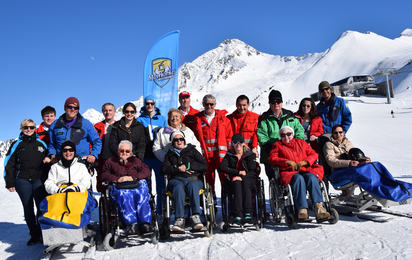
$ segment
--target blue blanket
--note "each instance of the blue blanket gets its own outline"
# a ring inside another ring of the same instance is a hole
[[[361,164],[355,167],[336,169],[332,174],[329,179],[332,184],[340,182],[345,180],[349,180],[357,184],[362,188],[371,194],[379,198],[398,202],[401,201],[406,200],[412,197],[412,184],[393,179],[393,177],[385,167],[380,162],[371,162],[373,163]]]

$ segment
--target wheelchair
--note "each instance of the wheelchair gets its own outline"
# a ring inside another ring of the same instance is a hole
[[[296,228],[299,221],[297,217],[297,210],[295,209],[292,189],[290,185],[283,185],[280,177],[279,166],[272,166],[275,173],[275,178],[270,179],[269,188],[269,194],[270,206],[273,219],[274,223],[281,223],[282,219],[284,219],[287,226],[292,229]],[[330,213],[330,217],[322,220],[317,220],[317,224],[326,221],[327,221],[331,224],[337,223],[339,219],[339,215],[337,211],[332,207],[326,187],[323,181],[319,182],[324,206],[326,211]],[[313,220],[309,219],[307,220],[300,220],[303,222],[310,222]],[[309,206],[312,204],[309,198]]]
[[[105,250],[109,251],[116,248],[116,243],[119,238],[129,237],[134,236],[141,237],[141,238],[150,236],[150,239],[153,244],[157,244],[159,240],[159,228],[157,219],[157,212],[155,203],[155,199],[151,191],[149,191],[150,195],[149,203],[152,215],[151,220],[151,225],[153,229],[153,232],[142,234],[141,235],[138,228],[130,235],[128,231],[124,231],[127,227],[126,223],[121,222],[119,218],[119,209],[117,204],[112,202],[110,191],[111,190],[108,186],[105,193],[103,193],[99,201],[99,214],[100,230]],[[112,185],[112,183],[102,183],[106,186]],[[145,179],[147,183],[151,180]]]
[[[213,234],[213,230],[216,225],[216,221],[214,209],[214,205],[212,193],[211,189],[209,185],[206,181],[205,176],[203,176],[203,189],[199,190],[200,202],[200,206],[202,213],[200,214],[204,228],[200,229],[193,229],[182,231],[173,231],[170,227],[170,223],[171,217],[175,212],[173,205],[172,193],[166,190],[169,182],[169,177],[167,174],[165,177],[165,188],[162,193],[163,205],[162,203],[163,211],[163,220],[159,230],[161,240],[167,240],[171,234],[175,234],[196,233],[203,232],[206,237],[211,237]],[[189,196],[186,196],[185,203],[185,208],[190,208]]]
[[[257,172],[256,183],[254,188],[252,192],[252,200],[253,212],[252,217],[253,221],[253,225],[259,232],[263,227],[263,226],[266,221],[266,208],[264,188],[264,184],[263,180],[259,177],[260,171],[260,167],[257,162]],[[223,220],[220,224],[220,230],[223,232],[227,232],[229,228],[233,226],[232,224],[234,219],[233,209],[234,201],[234,195],[231,188],[231,181],[227,175],[227,179],[222,184],[221,196],[222,216]],[[243,228],[246,226],[243,224],[239,227]]]

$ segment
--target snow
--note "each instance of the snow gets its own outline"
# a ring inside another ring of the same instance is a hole
[[[309,223],[299,224],[297,229],[291,230],[283,223],[278,225],[268,221],[261,231],[252,230],[242,231],[230,229],[226,234],[215,228],[215,234],[209,239],[200,234],[194,236],[188,235],[171,236],[168,240],[155,245],[147,241],[137,239],[121,240],[118,249],[108,252],[104,251],[100,243],[97,247],[96,259],[134,259],[138,256],[144,259],[263,259],[409,259],[412,254],[412,222],[409,218],[387,215],[393,219],[385,223],[378,223],[360,219],[356,217],[341,216],[339,221],[336,225]],[[352,113],[354,122],[347,135],[349,139],[375,161],[381,161],[394,176],[403,181],[412,182],[412,174],[410,170],[410,156],[408,152],[412,142],[409,136],[412,125],[412,90],[403,93],[392,100],[392,104],[386,104],[386,97],[346,97]],[[42,257],[43,245],[25,246],[29,236],[24,220],[21,203],[16,193],[11,193],[4,189],[0,189],[0,209],[1,228],[0,249],[0,259],[38,259]],[[56,259],[79,259],[82,255],[82,247],[76,246],[72,249],[64,248],[54,254]],[[412,213],[412,205],[402,205],[391,209],[404,212]],[[93,220],[98,221],[97,210],[94,211]],[[266,197],[268,203],[267,181],[265,177]],[[390,110],[395,111],[395,118],[391,117]],[[296,110],[296,105],[286,108]],[[221,220],[221,216],[218,212],[218,224]],[[0,184],[4,186],[4,180],[0,180]],[[261,107],[261,112],[268,108]]]

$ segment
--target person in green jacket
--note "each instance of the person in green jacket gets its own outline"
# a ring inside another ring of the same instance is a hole
[[[257,130],[258,141],[261,148],[261,157],[260,162],[264,164],[266,174],[269,180],[274,178],[274,172],[271,165],[268,162],[268,156],[274,143],[280,140],[279,129],[284,126],[290,126],[294,130],[295,134],[295,138],[304,140],[304,130],[298,119],[295,116],[293,112],[282,108],[283,101],[281,93],[277,90],[272,90],[269,95],[269,99],[270,109],[262,114],[259,118]]]

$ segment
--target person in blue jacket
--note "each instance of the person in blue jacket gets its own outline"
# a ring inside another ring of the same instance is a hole
[[[156,202],[158,214],[161,214],[162,210],[162,191],[165,187],[165,182],[163,177],[160,172],[160,167],[163,163],[158,159],[157,159],[153,152],[153,147],[154,141],[158,131],[162,128],[167,126],[167,119],[160,114],[160,109],[155,106],[156,100],[154,95],[149,95],[144,98],[144,106],[141,108],[140,115],[137,119],[137,121],[143,124],[145,128],[146,138],[146,149],[144,158],[143,162],[148,166],[150,170],[155,172],[156,184],[157,202]]]
[[[53,164],[59,161],[62,156],[61,150],[61,146],[66,140],[70,140],[74,142],[76,146],[77,155],[81,157],[86,157],[88,163],[93,164],[100,154],[102,146],[102,142],[100,137],[94,128],[92,123],[79,114],[79,107],[80,105],[78,99],[74,97],[69,97],[66,101],[64,107],[65,113],[52,123],[49,130],[50,142],[48,146],[49,156]],[[90,149],[90,144],[91,146],[91,152]]]
[[[320,93],[322,97],[317,107],[318,113],[322,119],[324,129],[324,133],[332,133],[333,126],[337,125],[341,125],[344,127],[344,131],[347,133],[352,123],[352,117],[351,112],[347,104],[343,98],[338,97],[331,91],[331,87],[328,81],[322,81],[318,87]]]

